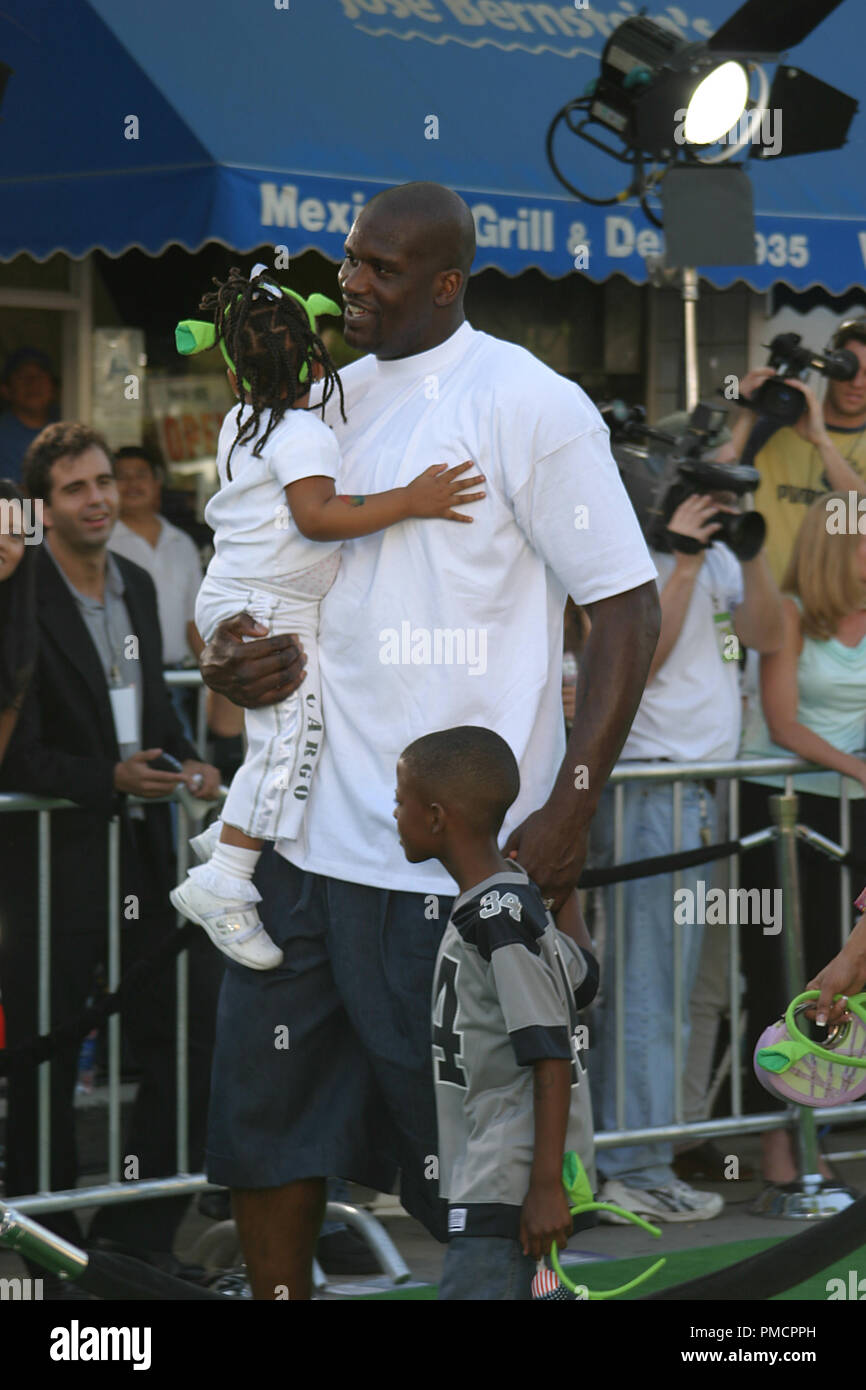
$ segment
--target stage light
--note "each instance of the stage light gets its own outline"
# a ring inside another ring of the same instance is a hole
[[[690,144],[701,146],[714,145],[737,124],[746,109],[749,92],[749,75],[741,63],[730,60],[721,64],[698,84],[688,105],[684,128],[685,139]]]
[[[690,44],[668,20],[639,15],[623,21],[609,38],[602,53],[598,79],[556,114],[547,132],[547,156],[557,180],[577,198],[596,206],[612,206],[636,196],[654,225],[663,225],[648,199],[657,197],[667,171],[675,165],[725,164],[741,154],[763,159],[836,149],[844,143],[858,104],[854,99],[786,63],[780,66],[771,85],[763,63],[777,61],[784,51],[803,40],[842,0],[748,0],[707,40]],[[632,169],[628,186],[610,197],[594,197],[576,186],[561,169],[554,147],[556,132],[562,126]],[[774,137],[769,148],[764,141],[764,129],[775,126],[776,113],[780,111],[784,142]]]
[[[802,40],[845,0],[747,0],[708,40],[691,44],[664,19],[654,20],[643,14],[627,19],[612,33],[603,50],[599,76],[582,95],[565,104],[553,118],[546,136],[547,159],[557,180],[579,200],[595,206],[614,206],[636,197],[649,221],[661,228],[664,224],[657,210],[659,196],[667,226],[665,267],[681,269],[685,326],[686,406],[690,410],[699,400],[696,306],[699,292],[697,266],[755,264],[753,189],[737,155],[766,159],[835,149],[844,144],[859,103],[854,99],[786,63],[779,65],[772,86],[763,65],[775,61]],[[561,169],[554,146],[558,130],[562,127],[631,168],[627,186],[608,197],[593,196],[579,188]]]

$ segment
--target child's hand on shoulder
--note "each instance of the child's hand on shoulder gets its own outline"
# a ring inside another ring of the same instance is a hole
[[[405,489],[407,509],[407,516],[421,518],[441,518],[470,523],[473,518],[452,510],[457,505],[464,505],[483,499],[486,495],[484,491],[474,492],[467,491],[485,481],[480,474],[466,479],[458,476],[474,466],[470,460],[450,468],[445,463],[433,465],[415,478]]]
[[[549,1253],[554,1240],[560,1250],[566,1245],[572,1233],[572,1219],[566,1194],[561,1179],[557,1177],[548,1181],[533,1179],[523,1205],[521,1215],[519,1238],[523,1252],[537,1260]]]

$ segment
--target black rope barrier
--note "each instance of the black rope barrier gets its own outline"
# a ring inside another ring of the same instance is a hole
[[[609,867],[585,870],[579,879],[578,888],[585,889],[604,886],[672,872],[729,857],[753,846],[743,846],[739,840],[731,840],[690,850],[686,850]]]
[[[91,1251],[88,1255],[87,1268],[73,1281],[86,1292],[104,1300],[155,1301],[224,1300],[225,1295],[189,1281],[178,1279],[134,1258],[114,1253]]]
[[[809,1227],[800,1234],[786,1239],[769,1249],[708,1275],[645,1296],[639,1301],[765,1301],[800,1284],[860,1248],[866,1241],[866,1197],[861,1197],[846,1209]]]

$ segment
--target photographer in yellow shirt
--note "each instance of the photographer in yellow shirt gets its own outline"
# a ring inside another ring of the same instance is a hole
[[[792,550],[795,537],[811,503],[824,492],[841,491],[866,496],[866,315],[842,321],[832,340],[832,349],[848,348],[861,362],[857,377],[847,382],[828,380],[825,400],[821,406],[811,388],[795,380],[790,381],[806,398],[807,408],[794,427],[783,426],[774,432],[752,461],[762,477],[754,498],[754,508],[765,517],[767,528],[766,552],[776,583],[780,582]],[[759,416],[742,405],[732,426],[732,440],[717,452],[719,462],[741,458],[750,434]],[[752,369],[740,382],[740,398],[750,399],[762,383],[776,374],[770,367]]]

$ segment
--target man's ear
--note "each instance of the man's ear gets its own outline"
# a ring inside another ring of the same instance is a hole
[[[436,291],[434,295],[434,304],[438,307],[447,307],[457,298],[464,283],[464,274],[458,269],[453,269],[440,272],[437,277]]]
[[[440,803],[432,803],[429,809],[430,813],[430,827],[431,833],[440,834],[446,829],[447,813]]]
[[[0,383],[0,396],[4,400],[9,400],[9,391],[7,385],[4,383]]]

